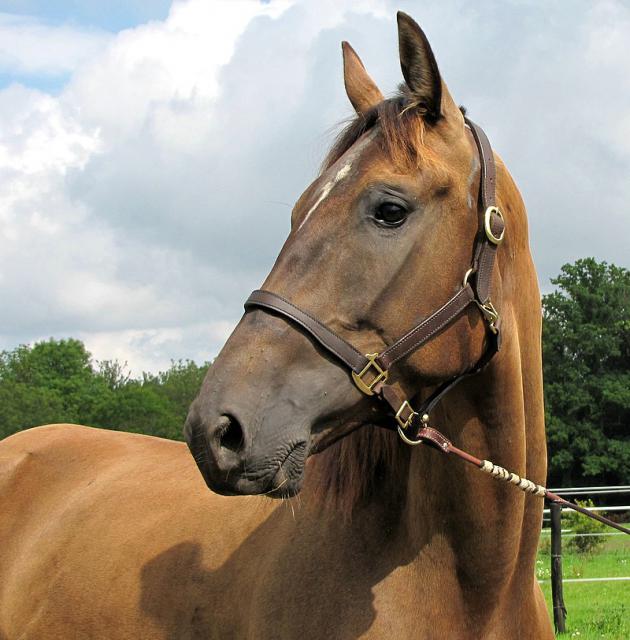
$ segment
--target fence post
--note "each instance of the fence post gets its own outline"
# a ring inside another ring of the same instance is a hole
[[[566,631],[565,622],[567,611],[564,602],[563,595],[562,572],[562,552],[561,529],[561,514],[562,508],[560,504],[552,502],[550,504],[551,530],[551,578],[554,624],[557,632],[562,633]]]

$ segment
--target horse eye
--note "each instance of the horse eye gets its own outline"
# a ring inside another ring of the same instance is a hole
[[[375,220],[383,226],[392,227],[400,226],[405,220],[407,216],[406,208],[396,203],[386,202],[379,205],[375,214]]]

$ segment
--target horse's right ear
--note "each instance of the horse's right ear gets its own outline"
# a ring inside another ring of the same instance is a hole
[[[344,69],[344,82],[347,94],[350,101],[358,114],[364,114],[371,108],[383,101],[383,95],[367,72],[362,62],[354,50],[347,41],[343,41],[342,45]]]
[[[442,115],[442,83],[436,60],[425,34],[416,22],[408,15],[400,10],[397,14],[399,41],[399,51],[401,67],[404,78],[414,100],[430,121],[437,121]]]

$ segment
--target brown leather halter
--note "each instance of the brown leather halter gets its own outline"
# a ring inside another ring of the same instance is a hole
[[[497,249],[503,240],[505,233],[504,218],[496,204],[496,170],[493,152],[484,130],[466,117],[465,122],[473,137],[481,168],[479,202],[479,209],[482,214],[481,227],[476,237],[472,265],[463,277],[461,288],[437,310],[380,353],[362,354],[350,343],[327,327],[316,318],[279,295],[265,290],[254,291],[245,303],[245,309],[262,308],[279,314],[301,327],[334,356],[349,368],[355,385],[364,393],[384,401],[393,412],[401,440],[410,445],[427,443],[446,453],[451,453],[497,478],[511,483],[527,493],[544,497],[585,514],[630,535],[630,530],[599,515],[572,503],[551,492],[546,488],[486,460],[482,460],[456,447],[440,432],[429,425],[431,412],[441,398],[462,380],[481,371],[499,350],[501,342],[500,314],[492,302],[490,292]],[[469,369],[443,383],[416,409],[387,382],[391,367],[401,359],[414,352],[460,317],[472,305],[478,308],[488,328],[487,346],[480,360]]]

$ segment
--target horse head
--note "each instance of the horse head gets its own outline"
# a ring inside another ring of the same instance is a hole
[[[357,114],[333,146],[318,177],[301,196],[293,209],[290,233],[263,287],[297,304],[363,353],[379,352],[449,299],[462,285],[462,277],[470,266],[479,229],[480,162],[469,128],[440,75],[433,52],[423,31],[408,15],[398,13],[399,59],[405,81],[398,95],[385,100],[349,43],[343,43],[345,89]],[[309,335],[276,313],[249,308],[211,367],[188,416],[185,431],[186,440],[209,487],[219,494],[296,495],[303,481],[306,459],[358,428],[392,421],[384,408],[353,385],[347,371]],[[409,354],[392,370],[389,381],[411,397],[469,369],[483,354],[488,338],[487,326],[473,306],[414,353]],[[501,271],[494,270],[492,284],[495,299],[501,299]]]

